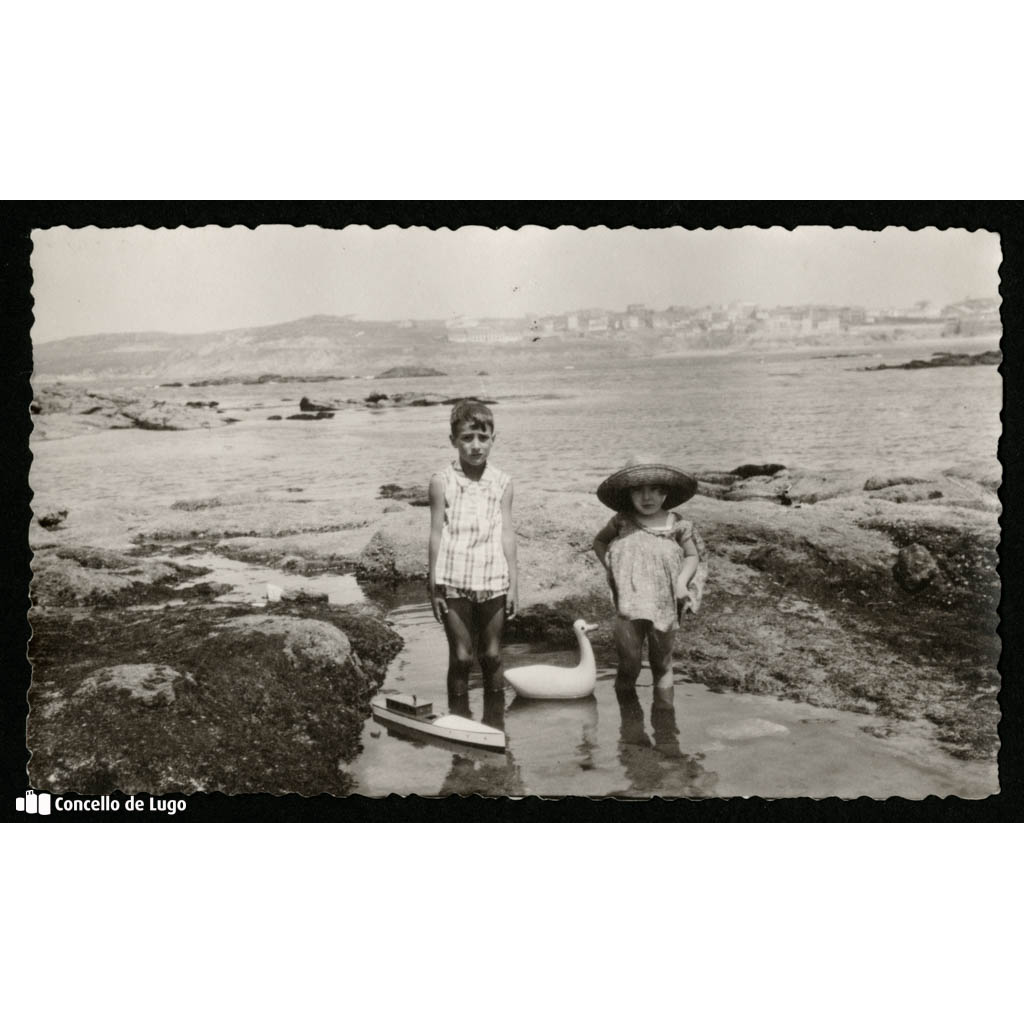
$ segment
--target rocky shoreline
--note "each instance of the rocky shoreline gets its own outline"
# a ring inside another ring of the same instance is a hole
[[[352,782],[344,766],[356,756],[369,701],[402,643],[379,603],[339,606],[303,597],[258,608],[215,601],[223,590],[184,557],[203,551],[301,576],[352,572],[371,596],[425,577],[427,521],[421,482],[380,479],[376,498],[302,503],[292,495],[180,495],[138,518],[39,502],[29,536],[33,549],[33,682],[28,731],[31,785],[52,791],[348,793]],[[864,730],[883,737],[914,728],[960,759],[991,762],[998,749],[999,480],[960,466],[926,478],[826,473],[769,463],[698,471],[699,493],[683,510],[701,530],[710,551],[710,580],[702,611],[685,622],[676,653],[690,680],[713,689],[766,694],[864,714]],[[590,541],[608,514],[590,493],[524,491],[515,497],[522,611],[507,638],[568,647],[572,619],[582,616],[601,623],[593,643],[610,660],[612,604]],[[62,416],[119,426],[139,412],[128,395],[90,412],[65,392],[48,391],[38,399],[37,429]],[[205,422],[223,419],[215,404],[184,410]]]

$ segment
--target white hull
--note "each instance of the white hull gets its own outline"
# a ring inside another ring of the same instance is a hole
[[[420,719],[388,709],[385,696],[381,695],[371,699],[371,711],[375,720],[396,726],[412,732],[420,733],[449,741],[494,750],[504,750],[506,745],[505,732],[476,721],[455,715],[446,715]]]

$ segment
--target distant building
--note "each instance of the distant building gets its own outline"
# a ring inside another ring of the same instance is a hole
[[[611,319],[612,327],[619,330],[635,330],[640,328],[643,324],[643,319],[638,313],[626,311],[626,313],[614,314]]]
[[[529,323],[522,320],[499,320],[461,321],[447,323],[447,340],[452,343],[461,344],[509,344],[527,340],[531,336]]]
[[[604,310],[579,310],[567,316],[568,329],[589,332],[607,330],[609,326],[609,316]]]
[[[946,323],[945,333],[950,334],[976,335],[980,334],[999,333],[1002,328],[1000,313],[1000,301],[996,299],[969,299],[942,308],[942,315]]]

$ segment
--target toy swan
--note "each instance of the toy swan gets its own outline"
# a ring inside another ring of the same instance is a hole
[[[580,661],[577,666],[570,668],[547,665],[521,666],[504,671],[505,678],[519,697],[535,699],[575,699],[592,695],[596,684],[596,666],[593,652],[586,634],[598,628],[579,618],[573,625],[580,649]]]

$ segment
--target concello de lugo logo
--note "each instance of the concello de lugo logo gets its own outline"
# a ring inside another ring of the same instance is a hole
[[[16,811],[32,814],[51,815],[51,796],[48,792],[37,793],[31,789],[26,791],[25,797],[16,797]]]

